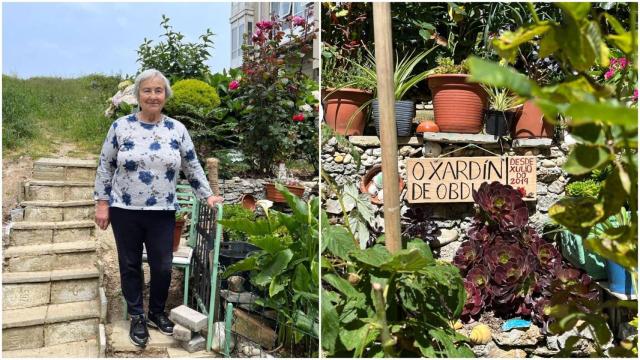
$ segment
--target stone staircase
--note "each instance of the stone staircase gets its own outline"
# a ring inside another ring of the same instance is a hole
[[[32,178],[24,184],[24,191],[20,198],[20,205],[24,210],[22,218],[18,217],[11,227],[8,244],[3,251],[3,274],[2,357],[104,357],[106,342],[105,325],[107,305],[105,293],[102,287],[102,265],[98,259],[94,223],[93,182],[97,162],[90,160],[62,159],[40,159],[34,163]]]

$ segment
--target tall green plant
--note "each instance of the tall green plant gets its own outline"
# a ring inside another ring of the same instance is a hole
[[[286,187],[277,183],[276,188],[283,194],[292,212],[288,214],[266,209],[266,217],[259,219],[229,219],[220,221],[223,227],[247,234],[249,242],[261,249],[245,259],[230,266],[221,276],[226,277],[241,271],[251,271],[250,282],[259,288],[268,292],[268,297],[259,299],[256,304],[275,310],[279,315],[279,320],[288,325],[279,327],[280,342],[288,339],[291,331],[297,344],[306,333],[318,338],[319,317],[318,308],[319,271],[318,256],[319,240],[318,217],[319,201],[315,197],[306,203],[289,192]]]
[[[572,134],[578,141],[568,156],[564,170],[573,175],[582,175],[609,165],[614,169],[604,182],[603,189],[597,198],[563,198],[549,209],[549,215],[571,231],[585,238],[585,247],[604,257],[620,264],[632,274],[634,285],[637,289],[638,254],[637,153],[638,114],[636,105],[627,101],[629,94],[623,93],[621,84],[616,88],[604,84],[603,79],[593,77],[589,71],[608,67],[610,62],[609,48],[613,47],[623,53],[628,62],[623,71],[633,74],[627,89],[637,88],[637,3],[629,3],[629,27],[625,28],[620,21],[606,11],[594,11],[590,3],[555,3],[562,13],[561,21],[541,20],[530,4],[533,22],[511,32],[506,32],[492,44],[505,61],[514,62],[520,46],[532,42],[539,43],[541,57],[552,56],[560,62],[568,75],[567,81],[542,87],[516,71],[475,57],[468,60],[473,80],[490,85],[508,88],[521,96],[532,100],[541,107],[549,120],[560,114],[567,118],[572,126]],[[604,344],[611,338],[603,313],[586,315],[574,302],[560,302],[548,309],[552,316],[560,319],[551,330],[558,332],[566,331],[576,326],[578,320],[585,320],[581,327],[591,326],[596,330],[599,344]],[[624,206],[629,209],[631,216],[629,223],[603,231],[600,236],[586,238],[594,226],[605,221]],[[631,350],[617,347],[608,353],[617,356],[637,356],[637,335]],[[620,302],[613,306],[629,306],[637,310],[637,303]]]

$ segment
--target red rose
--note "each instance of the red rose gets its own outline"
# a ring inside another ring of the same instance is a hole
[[[293,118],[292,116],[293,121],[300,122],[304,121],[304,114],[300,113],[293,115]]]

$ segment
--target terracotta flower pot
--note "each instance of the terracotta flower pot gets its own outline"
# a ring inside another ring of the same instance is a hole
[[[439,132],[440,130],[437,124],[433,121],[427,120],[428,121],[423,121],[417,126],[416,133],[435,132]]]
[[[373,180],[375,176],[382,172],[382,164],[377,164],[372,167],[363,177],[361,181],[360,188],[360,192],[370,195],[371,202],[379,205],[383,204],[384,200],[380,200],[377,196],[372,195],[369,191],[369,187]],[[400,176],[398,179],[399,192],[401,193],[405,185],[403,180]]]
[[[274,183],[266,183],[265,186],[266,194],[266,198],[274,202],[281,203],[286,203],[286,200],[281,192],[277,190]],[[291,185],[286,185],[287,189],[293,194],[301,198],[304,193],[305,188],[301,186]]]
[[[436,74],[427,77],[429,87],[432,93],[435,122],[438,125],[441,132],[470,133],[478,133],[482,130],[483,120],[483,111],[486,107],[487,101],[486,93],[479,84],[465,82],[470,75],[462,74]]]
[[[534,102],[529,100],[525,102],[522,108],[516,115],[516,120],[513,132],[513,138],[549,138],[553,137],[554,131],[554,125],[544,120],[544,115],[542,111]]]
[[[176,220],[175,225],[173,239],[173,252],[177,251],[179,247],[180,243],[181,235],[185,224],[185,220]]]
[[[351,88],[345,88],[338,90],[328,88],[322,90],[322,95],[324,111],[324,121],[337,133],[341,135],[362,135],[366,124],[366,108],[358,112],[357,111],[363,104],[372,99],[372,93],[363,90]]]

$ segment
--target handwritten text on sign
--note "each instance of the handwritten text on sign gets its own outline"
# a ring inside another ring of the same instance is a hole
[[[473,202],[472,191],[478,189],[483,182],[489,182],[498,181],[504,184],[508,184],[517,189],[521,187],[525,189],[527,200],[534,199],[536,192],[536,156],[514,156],[512,157],[470,157],[436,158],[407,159],[408,192],[406,196],[409,203],[469,202]]]

